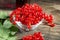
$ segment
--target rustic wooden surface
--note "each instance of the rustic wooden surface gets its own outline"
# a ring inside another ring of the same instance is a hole
[[[38,25],[40,26],[33,31],[20,33],[20,31],[17,35],[19,36],[17,38],[19,39],[23,37],[21,36],[32,34],[35,32],[42,32],[43,36],[44,36],[45,40],[60,40],[60,17],[59,19],[60,15],[60,3],[50,3],[42,2],[38,1],[37,3],[43,7],[43,11],[49,14],[52,13],[54,16],[54,23],[56,23],[56,26],[53,28],[48,27],[50,26],[44,25]]]
[[[21,39],[23,35],[24,36],[29,34],[33,34],[35,32],[42,32],[43,36],[44,36],[45,40],[60,40],[60,3],[52,3],[42,2],[38,1],[38,4],[43,7],[43,11],[49,14],[52,13],[54,16],[54,23],[56,23],[56,26],[53,28],[48,27],[50,26],[44,25],[38,25],[40,26],[33,31],[27,32],[21,32],[23,33],[18,32],[17,35],[17,39]],[[8,13],[6,14],[11,13],[10,9],[9,11],[5,10],[2,10]],[[0,11],[2,11],[1,9]]]

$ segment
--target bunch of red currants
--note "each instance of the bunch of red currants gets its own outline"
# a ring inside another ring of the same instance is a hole
[[[56,25],[54,24],[53,23],[53,16],[52,15],[48,15],[42,11],[42,7],[36,4],[25,4],[25,5],[20,8],[20,7],[13,11],[10,15],[10,21],[14,24],[16,24],[15,20],[16,21],[18,21],[25,25],[27,25],[27,28],[30,29],[32,24],[33,25],[34,25],[38,23],[43,19],[45,19],[49,25],[49,26],[54,27]],[[14,19],[13,20],[13,18],[14,18]],[[14,22],[13,23],[13,21],[14,21]]]
[[[44,39],[41,32],[37,32],[32,35],[25,36],[21,39],[24,40],[44,40]]]

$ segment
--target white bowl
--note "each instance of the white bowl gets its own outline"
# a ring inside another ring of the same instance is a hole
[[[34,25],[31,25],[31,29],[28,29],[27,26],[18,21],[15,21],[18,28],[18,29],[27,31],[32,30],[33,30],[39,26],[41,23],[42,25],[42,21],[41,21],[38,23]]]
[[[25,30],[26,31],[33,30],[39,26],[41,23],[42,25],[43,19],[38,23],[34,25],[31,25],[31,29],[28,29],[26,25],[23,24],[19,21],[15,21],[15,17],[13,17],[13,19],[16,23],[16,27],[20,30]]]

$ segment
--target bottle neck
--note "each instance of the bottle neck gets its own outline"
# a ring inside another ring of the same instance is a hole
[[[26,2],[27,4],[27,0],[16,0],[16,7],[22,7]]]

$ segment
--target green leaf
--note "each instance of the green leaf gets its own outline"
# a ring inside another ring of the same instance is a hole
[[[5,38],[3,39],[7,39],[9,35],[10,31],[9,30],[2,27],[0,27],[0,37]]]
[[[15,40],[16,39],[15,35],[14,34],[18,31],[13,29],[15,28],[13,27],[12,27],[9,29],[3,27],[1,23],[0,24],[0,40]],[[14,35],[14,36],[10,36],[10,34],[13,35]],[[10,30],[11,29],[13,30]]]
[[[13,25],[12,24],[9,20],[5,20],[3,24],[3,27],[8,28],[9,28]]]
[[[16,32],[13,32],[12,30],[11,35],[15,35]]]
[[[12,26],[12,25],[9,20],[5,20],[2,26],[2,23],[0,22],[0,40],[16,40],[16,37],[15,34],[19,30],[15,26]],[[10,34],[12,34],[10,35]],[[11,36],[11,35],[13,35]]]
[[[0,27],[2,27],[2,24],[0,22]]]
[[[6,40],[16,40],[16,37],[10,37]]]
[[[10,29],[11,35],[15,35],[15,34],[18,30],[19,29],[14,26],[13,25]]]
[[[4,40],[6,39],[0,38],[0,40]]]
[[[0,19],[5,19],[8,15],[8,13],[4,11],[0,11]]]
[[[3,27],[1,23],[0,24],[0,37],[5,38],[3,39],[7,39],[9,35],[10,32],[11,31]]]

